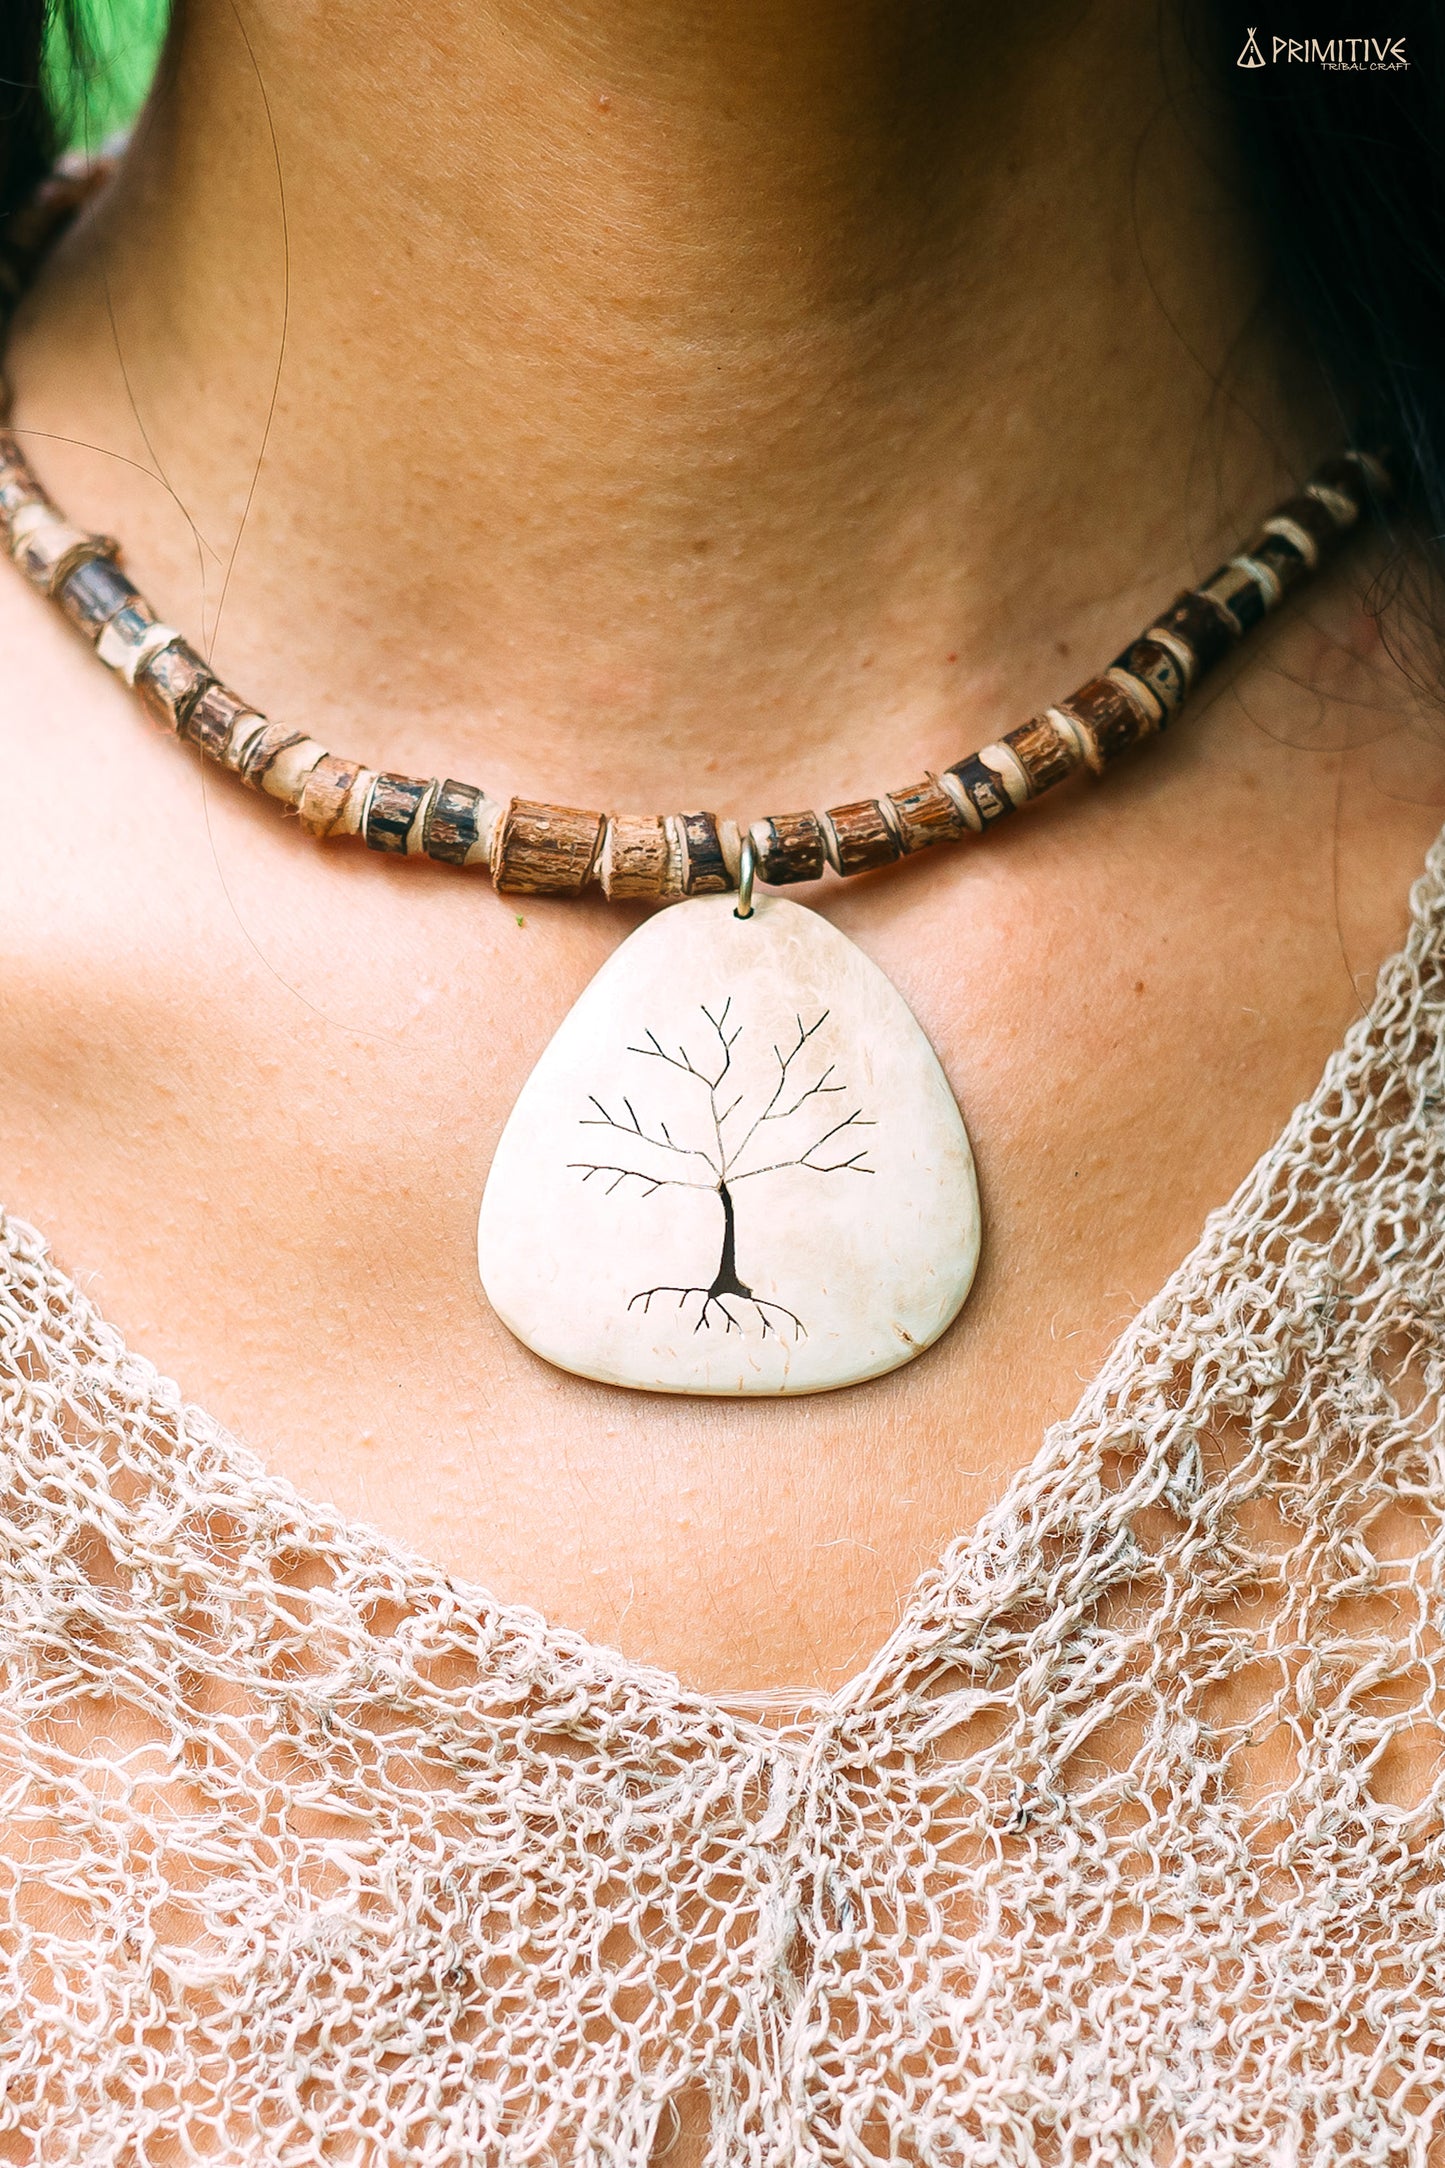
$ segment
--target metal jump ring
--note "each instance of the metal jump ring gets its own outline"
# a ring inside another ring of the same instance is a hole
[[[741,838],[739,875],[737,895],[738,899],[734,916],[745,921],[753,915],[752,895],[757,866],[757,852],[750,833]]]

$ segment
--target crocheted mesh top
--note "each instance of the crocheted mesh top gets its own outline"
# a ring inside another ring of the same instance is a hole
[[[1445,1777],[1439,1773],[1445,1489],[1440,1418],[1445,1174],[1445,851],[1438,847],[1416,892],[1414,934],[1318,1090],[997,1507],[924,1578],[878,1659],[809,1722],[774,1731],[470,1588],[297,1496],[121,1345],[21,1225],[4,1224],[0,1272],[0,1547],[5,1779],[0,1834],[0,2159],[150,2168],[181,2162],[641,2164],[667,2157],[682,2101],[709,2136],[673,2157],[722,2164],[1425,2163],[1445,2104]]]

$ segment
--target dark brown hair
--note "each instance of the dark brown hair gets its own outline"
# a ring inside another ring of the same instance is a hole
[[[1262,229],[1277,280],[1341,414],[1343,429],[1362,447],[1387,447],[1424,537],[1437,546],[1445,535],[1445,14],[1437,0],[1312,0],[1259,26],[1264,10],[1256,0],[1247,10],[1201,6],[1191,20],[1191,44],[1231,111],[1249,193],[1240,210]]]
[[[59,19],[74,51],[79,36],[73,0],[0,0],[0,216],[7,215],[23,202],[53,161],[56,148],[56,125],[45,95],[42,64],[48,26],[53,19]]]

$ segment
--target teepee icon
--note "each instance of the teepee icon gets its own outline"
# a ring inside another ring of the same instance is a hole
[[[1236,63],[1239,68],[1250,69],[1263,68],[1267,64],[1259,46],[1255,27],[1248,27],[1246,43]]]

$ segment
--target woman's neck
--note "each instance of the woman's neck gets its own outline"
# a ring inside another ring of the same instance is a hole
[[[165,78],[112,198],[59,262],[20,336],[16,374],[36,462],[95,524],[117,525],[148,587],[250,695],[364,755],[585,802],[664,804],[711,793],[722,809],[904,781],[910,761],[955,753],[1052,691],[1275,486],[1281,465],[1317,448],[1315,416],[1286,418],[1278,350],[1252,326],[1259,286],[1200,106],[1182,122],[1166,89],[1153,4],[1047,9],[1024,32],[925,0],[412,0],[359,0],[345,15],[288,0],[190,0]],[[108,457],[45,441],[44,431],[102,446]]]

